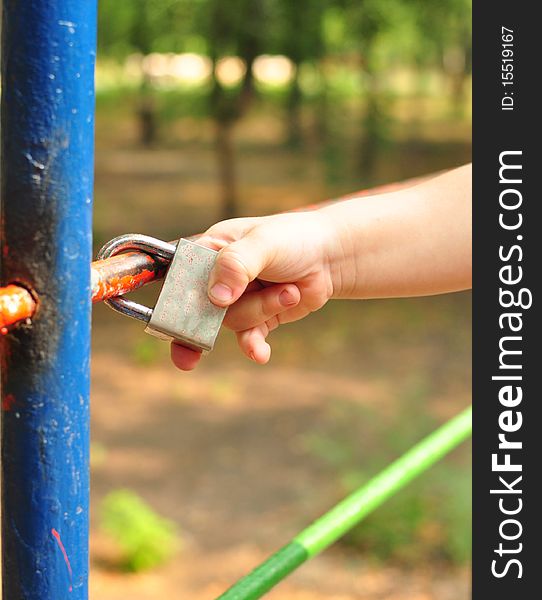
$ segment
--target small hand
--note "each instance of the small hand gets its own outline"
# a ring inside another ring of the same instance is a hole
[[[236,333],[239,346],[246,356],[262,365],[269,361],[271,349],[266,340],[270,332],[282,324],[298,320],[323,306],[333,293],[329,257],[335,243],[328,222],[317,212],[285,214],[267,217],[234,219],[219,223],[210,228],[197,242],[220,251],[209,279],[209,298],[216,306],[229,307],[223,324]],[[173,343],[172,359],[176,366],[184,371],[194,369],[202,354]]]

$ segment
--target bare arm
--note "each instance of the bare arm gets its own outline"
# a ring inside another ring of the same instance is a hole
[[[428,295],[467,289],[471,284],[471,165],[454,170],[413,187],[391,193],[342,201],[311,212],[282,214],[268,217],[235,219],[215,224],[199,241],[220,251],[209,281],[209,297],[216,305],[229,307],[224,324],[236,333],[240,348],[251,359],[264,365],[269,359],[271,349],[265,338],[280,325],[297,320],[320,308],[331,298],[374,298]],[[171,357],[180,369],[192,369],[197,363],[200,355],[174,344]]]
[[[471,274],[472,230],[471,165],[467,165],[408,189],[388,194],[345,201],[322,209],[322,213],[334,220],[340,242],[339,253],[331,262],[335,298],[372,298],[429,295],[465,289],[471,287]]]

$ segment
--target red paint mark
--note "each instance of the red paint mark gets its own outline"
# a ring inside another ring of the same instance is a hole
[[[70,582],[69,589],[70,593],[73,589],[72,585],[73,575],[71,565],[68,556],[61,539],[60,535],[57,530],[53,528],[51,532],[57,543],[61,551],[68,570]]]
[[[2,399],[2,410],[9,412],[12,408],[16,401],[16,400],[13,394],[6,394]]]
[[[8,331],[9,326],[32,317],[36,308],[36,304],[30,292],[24,288],[17,285],[12,284],[0,288],[0,333],[5,335]]]

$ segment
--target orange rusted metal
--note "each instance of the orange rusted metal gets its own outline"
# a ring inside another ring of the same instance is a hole
[[[91,265],[92,302],[97,302],[124,294],[137,289],[156,279],[163,277],[167,268],[167,261],[141,252],[129,252],[101,260],[94,261]]]
[[[0,287],[0,334],[6,334],[11,326],[17,323],[31,318],[35,311],[36,307],[36,302],[28,290],[16,284],[11,284],[4,287]]]

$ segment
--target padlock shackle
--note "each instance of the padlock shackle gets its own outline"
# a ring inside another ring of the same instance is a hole
[[[167,261],[171,261],[175,253],[176,248],[176,244],[169,243],[152,237],[140,234],[125,234],[112,239],[103,246],[98,253],[97,259],[102,260],[127,251],[136,250],[143,252],[152,256],[161,258]],[[148,323],[152,315],[152,309],[148,307],[124,298],[123,296],[105,299],[105,303],[114,310],[126,316]]]
[[[97,255],[97,260],[102,260],[123,252],[131,250],[138,250],[154,256],[158,256],[167,260],[171,261],[175,253],[177,244],[166,242],[156,238],[147,235],[131,233],[118,236],[107,242],[100,250]]]

